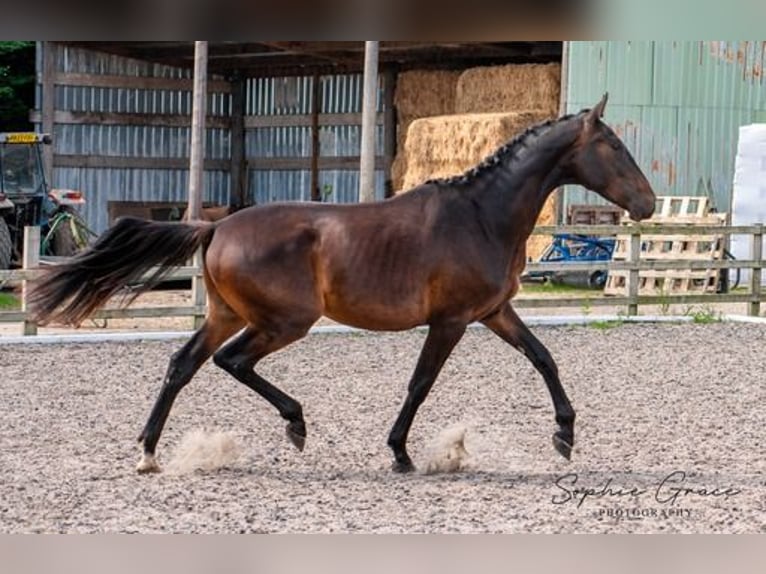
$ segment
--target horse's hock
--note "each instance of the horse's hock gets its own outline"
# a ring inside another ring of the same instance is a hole
[[[516,135],[534,124],[557,116],[560,91],[560,66],[556,64],[523,64],[469,69],[461,73],[440,71],[413,71],[400,74],[395,97],[399,121],[397,155],[392,168],[395,189],[407,190],[430,178],[457,175],[472,167]],[[533,235],[527,243],[528,254],[536,258],[548,242],[546,237]],[[543,208],[538,224],[553,224],[555,217],[555,204],[552,196]]]

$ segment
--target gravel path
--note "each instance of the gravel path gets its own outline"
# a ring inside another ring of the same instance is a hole
[[[541,378],[524,357],[483,329],[470,330],[455,351],[415,421],[408,444],[415,463],[424,469],[439,433],[458,423],[466,427],[467,467],[455,474],[392,474],[386,436],[400,406],[424,333],[314,335],[263,361],[258,371],[303,402],[309,435],[305,451],[299,454],[285,438],[283,421],[263,400],[208,363],[178,398],[158,448],[160,463],[166,463],[186,434],[199,429],[233,432],[242,454],[235,462],[211,471],[140,476],[133,471],[140,454],[135,441],[154,400],[169,357],[180,342],[108,343],[97,345],[0,346],[0,532],[684,532],[766,532],[766,492],[764,430],[766,325],[718,323],[707,325],[625,325],[609,329],[586,327],[540,327],[533,329],[556,357],[563,382],[578,413],[578,445],[569,464],[555,453],[549,437],[555,428],[551,403]],[[592,490],[585,497],[572,491],[577,487]]]

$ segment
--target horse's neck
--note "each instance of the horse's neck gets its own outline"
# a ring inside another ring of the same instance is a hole
[[[568,182],[560,164],[562,158],[576,139],[578,131],[576,125],[553,124],[548,131],[539,135],[530,147],[519,154],[512,155],[500,162],[485,174],[486,185],[477,188],[487,207],[484,211],[490,225],[495,228],[505,241],[512,239],[525,239],[530,235],[548,197],[555,188]]]

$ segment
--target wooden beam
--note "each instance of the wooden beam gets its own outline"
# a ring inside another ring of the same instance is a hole
[[[378,41],[365,41],[365,60],[363,84],[362,118],[359,185],[359,202],[370,202],[375,200],[375,157],[376,123],[375,119],[378,87]]]
[[[245,131],[244,122],[245,100],[245,80],[238,78],[232,81],[231,90],[232,97],[231,102],[231,129],[230,133],[231,145],[230,190],[230,203],[239,207],[243,206],[247,203],[247,199],[245,155]]]
[[[268,115],[248,116],[244,117],[245,127],[249,129],[271,127],[310,127],[312,124],[312,114],[302,114],[298,115]],[[361,125],[362,118],[362,114],[358,113],[352,114],[322,114],[320,113],[317,118],[319,126]],[[375,115],[375,124],[382,125],[384,120],[384,116],[381,112]]]
[[[385,197],[391,197],[394,193],[391,170],[396,151],[396,141],[397,133],[396,116],[394,103],[394,99],[396,80],[396,75],[392,69],[386,69],[383,74],[384,87],[383,102],[384,109],[383,112],[384,120],[383,124],[384,134],[384,148],[383,152],[384,160],[384,165]]]
[[[263,44],[274,48],[290,55],[310,56],[320,61],[324,60],[337,64],[352,66],[359,66],[361,63],[361,58],[355,58],[348,53],[355,51],[353,46],[358,45],[358,51],[362,46],[363,42],[262,42]]]
[[[55,125],[55,87],[54,83],[55,71],[55,53],[56,47],[53,42],[45,41],[41,43],[43,60],[42,65],[41,89],[42,91],[41,116],[34,120],[30,114],[30,121],[35,123],[39,122],[43,133],[53,134]],[[46,180],[51,188],[54,184],[54,164],[53,160],[55,144],[42,146],[43,164],[43,169]]]
[[[130,157],[97,155],[58,154],[53,157],[54,166],[72,168],[102,168],[125,169],[151,169],[184,170],[189,168],[189,158]],[[231,167],[230,160],[206,159],[204,163],[205,171],[229,171]]]
[[[322,196],[319,189],[319,174],[318,161],[320,153],[319,114],[321,107],[321,93],[320,78],[319,74],[314,74],[312,81],[311,108],[311,172],[310,195],[312,201],[322,201]]]
[[[182,78],[170,78],[135,76],[127,76],[75,73],[57,73],[54,78],[55,85],[131,89],[144,89],[193,91],[193,80]],[[230,92],[230,83],[224,80],[209,80],[208,85],[208,92],[225,93]]]
[[[191,126],[189,173],[188,207],[186,213],[186,220],[199,220],[204,190],[205,132],[207,101],[208,45],[206,41],[196,41],[194,55],[194,81]],[[206,297],[206,292],[203,278],[201,274],[192,278],[192,301],[195,306],[204,308]],[[193,259],[194,266],[202,269],[203,263],[202,249],[198,249],[195,253]],[[194,328],[199,329],[204,322],[205,314],[204,310],[194,316]]]
[[[188,115],[166,114],[95,112],[57,111],[53,114],[55,124],[68,124],[83,125],[87,124],[98,125],[152,126],[167,127],[190,127],[191,119]],[[206,121],[207,127],[213,128],[226,129],[230,127],[231,122],[230,118],[221,116],[207,116]],[[40,122],[44,114],[33,111],[30,115],[30,122]]]
[[[311,157],[271,157],[267,158],[255,157],[249,157],[247,160],[248,169],[261,171],[266,170],[303,170],[310,171],[311,167]],[[317,161],[318,170],[341,170],[358,171],[360,158],[357,156],[320,156]],[[379,156],[375,158],[375,169],[383,169],[384,163],[384,158]]]

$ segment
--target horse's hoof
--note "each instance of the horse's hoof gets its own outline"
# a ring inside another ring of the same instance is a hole
[[[302,422],[290,422],[286,427],[286,433],[288,438],[297,449],[302,452],[305,445],[306,433],[305,424]]]
[[[571,460],[571,452],[573,447],[574,446],[564,439],[556,432],[553,436],[553,443],[555,448],[558,453],[568,460]]]
[[[394,461],[392,465],[392,471],[398,473],[403,473],[401,474],[413,472],[416,470],[415,467],[411,461],[402,462],[398,461]]]
[[[157,473],[161,472],[161,469],[157,462],[155,457],[150,454],[144,453],[143,457],[136,467],[136,471],[140,474],[144,474]]]

